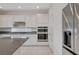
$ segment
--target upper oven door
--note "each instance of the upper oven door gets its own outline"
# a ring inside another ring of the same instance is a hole
[[[38,29],[38,32],[47,32],[49,30],[47,29]]]

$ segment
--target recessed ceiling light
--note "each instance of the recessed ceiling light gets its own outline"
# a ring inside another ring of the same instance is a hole
[[[18,8],[23,8],[20,6],[18,6]]]
[[[39,8],[39,6],[36,6],[36,8]]]

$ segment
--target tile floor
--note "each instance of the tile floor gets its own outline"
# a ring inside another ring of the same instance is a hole
[[[53,55],[52,51],[50,50],[49,46],[23,46],[21,47],[14,52],[13,55]]]

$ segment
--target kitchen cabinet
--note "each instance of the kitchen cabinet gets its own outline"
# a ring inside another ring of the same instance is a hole
[[[13,16],[11,15],[0,15],[0,27],[12,27],[13,25]]]
[[[34,15],[14,15],[14,22],[19,22],[17,21],[21,22],[25,22],[25,27],[36,27],[37,26],[36,22],[37,24],[36,20],[36,16]]]
[[[32,15],[31,20],[30,22],[32,27],[37,27],[37,22],[36,15]]]
[[[26,27],[37,27],[37,24],[36,15],[26,15],[25,19],[26,25]]]
[[[46,14],[33,14],[35,15],[26,16],[25,22],[26,20],[26,27],[29,26],[29,27],[33,27],[44,26],[48,26],[48,15]]]
[[[12,27],[15,21],[16,22],[25,22],[25,26],[28,27],[33,27],[44,26],[48,26],[48,14],[35,14],[31,15],[33,14],[30,14],[26,15],[0,15],[0,27]]]
[[[13,27],[15,23],[16,27],[17,25],[21,26],[25,26],[25,15],[13,15]]]
[[[48,45],[48,42],[38,42],[37,34],[31,34],[33,35],[30,34],[25,36],[29,38],[28,39],[23,45],[25,46],[38,45]]]
[[[27,38],[28,36],[28,40],[22,45],[27,45],[25,46],[30,45],[36,45],[37,39],[37,35],[35,34],[31,35],[26,35]]]
[[[25,21],[25,15],[13,15],[13,18],[14,22],[17,21]]]
[[[48,26],[48,14],[38,14],[36,15],[37,17],[37,26]]]

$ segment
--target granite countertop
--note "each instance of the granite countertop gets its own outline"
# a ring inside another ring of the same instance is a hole
[[[12,55],[24,42],[28,40],[28,38],[22,39],[23,38],[19,39],[21,38],[17,39],[6,38],[4,39],[0,39],[0,55]]]

